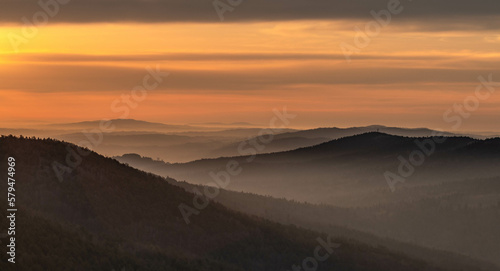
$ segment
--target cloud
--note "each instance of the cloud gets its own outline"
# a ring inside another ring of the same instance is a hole
[[[18,55],[12,54],[3,56],[4,58],[13,61],[38,62],[123,62],[176,61],[251,61],[274,60],[288,60],[292,61],[299,60],[340,60],[345,61],[345,56],[341,54],[309,53],[170,53],[152,54],[108,55],[63,54],[54,54],[46,53],[42,54],[32,53],[27,53]],[[375,55],[367,54],[350,56],[354,60],[449,60],[456,59],[452,56],[422,55],[385,55],[379,54]]]
[[[302,64],[296,64],[277,68],[233,69],[216,70],[188,69],[169,68],[163,65],[161,70],[170,72],[169,76],[165,81],[156,91],[168,90],[170,92],[200,92],[253,93],[262,91],[292,89],[300,86],[299,89],[307,89],[307,86],[323,86],[335,88],[340,91],[343,85],[365,85],[371,89],[377,86],[427,84],[475,84],[479,75],[489,75],[491,70],[481,68],[473,69],[438,68],[412,68],[403,66],[397,67],[388,66],[375,69],[356,67],[346,68],[344,64],[335,66],[315,64],[306,65]],[[95,65],[37,64],[26,65],[20,64],[13,64],[1,71],[0,78],[3,90],[14,90],[40,92],[113,91],[126,91],[141,83],[142,78],[148,73],[142,68],[130,68]]]
[[[219,22],[219,18],[215,10],[212,0],[195,1],[179,0],[70,0],[67,4],[59,6],[59,12],[49,19],[51,23],[137,22],[149,23],[162,22]],[[224,13],[226,22],[257,21],[310,20],[335,20],[354,19],[371,20],[370,11],[379,11],[387,8],[389,2],[398,0],[317,0],[313,1],[303,0],[242,0],[242,3],[229,12]],[[461,0],[420,0],[416,1],[406,0],[401,0],[402,13],[393,17],[402,18],[413,21],[417,24],[424,24],[434,30],[442,27],[449,28],[449,26],[432,24],[433,21],[442,23],[448,21],[467,28],[496,29],[500,26],[497,20],[477,20],[478,17],[485,18],[496,17],[500,15],[500,0],[483,0],[479,1]],[[0,22],[9,23],[21,23],[22,16],[32,19],[34,13],[42,10],[37,1],[27,0],[0,0],[1,7],[0,12]],[[40,0],[45,3],[57,0]],[[226,4],[228,0],[220,0]]]

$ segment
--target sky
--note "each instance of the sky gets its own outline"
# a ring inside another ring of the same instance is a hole
[[[188,1],[181,0],[42,0],[43,6],[27,0],[0,0],[0,127],[28,126],[34,123],[53,123],[120,118],[130,118],[167,123],[236,122],[243,121],[266,125],[273,116],[273,109],[285,108],[298,116],[291,123],[292,127],[338,126],[345,127],[377,124],[410,127],[426,127],[451,131],[500,131],[500,90],[495,92],[500,83],[500,1],[360,0],[341,1],[255,0]],[[169,75],[155,82],[150,70],[158,70]],[[490,79],[490,84],[482,87],[479,98],[477,91],[481,78]],[[137,100],[137,90],[144,86],[145,77],[148,87]]]

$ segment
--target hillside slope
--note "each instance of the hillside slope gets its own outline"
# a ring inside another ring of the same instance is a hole
[[[294,150],[300,148],[308,147],[345,137],[353,136],[364,133],[373,132],[380,132],[398,136],[419,137],[429,137],[439,133],[446,137],[456,136],[455,134],[423,128],[409,128],[389,127],[378,125],[356,127],[346,128],[328,127],[286,132],[275,135],[270,143],[263,144],[262,149],[255,148],[256,154],[261,154],[286,151]],[[239,151],[239,146],[249,145],[244,142],[237,142],[214,150],[209,157],[236,156],[241,155]],[[247,140],[246,142],[255,141],[259,142],[259,138],[255,137]]]
[[[87,154],[71,172],[65,172],[61,183],[52,169],[54,161],[64,165],[68,153],[85,151],[72,145],[51,140],[23,139],[3,136],[0,140],[1,161],[6,165],[7,157],[16,157],[16,201],[19,211],[18,224],[27,223],[41,228],[23,227],[18,231],[19,238],[31,236],[37,232],[48,232],[51,237],[48,246],[62,246],[61,236],[55,233],[62,227],[67,232],[69,243],[80,244],[76,250],[68,249],[64,259],[59,262],[58,269],[50,269],[50,264],[41,260],[46,254],[43,249],[37,249],[32,240],[18,242],[19,261],[16,270],[29,270],[31,262],[22,262],[23,254],[27,255],[45,270],[75,270],[74,262],[86,261],[83,253],[91,253],[95,259],[92,264],[92,270],[108,270],[110,264],[117,264],[124,257],[130,261],[122,261],[141,270],[189,270],[189,266],[201,270],[287,270],[314,254],[318,237],[327,238],[323,235],[289,226],[284,226],[231,211],[216,203],[209,204],[187,226],[178,209],[179,204],[192,202],[194,195],[168,183],[162,178],[134,169],[92,152]],[[382,248],[375,248],[349,240],[335,239],[340,246],[333,255],[318,265],[318,270],[441,270],[426,263]],[[101,247],[117,256],[113,260],[106,260],[108,255],[98,253]],[[157,257],[166,261],[174,259],[171,266],[151,259]],[[482,268],[464,265],[464,270],[478,270]],[[6,184],[2,183],[0,192],[6,195]],[[4,165],[1,174],[6,174]]]
[[[232,177],[228,189],[316,203],[324,203],[342,206],[370,206],[389,202],[391,190],[385,175],[388,171],[398,174],[398,169],[402,163],[399,157],[409,163],[412,152],[418,151],[423,153],[415,142],[427,142],[433,138],[413,138],[396,136],[374,132],[338,139],[310,147],[284,152],[266,154],[199,160],[187,163],[167,164],[146,159],[139,159],[135,156],[123,156],[116,159],[149,172],[197,184],[205,184],[212,181],[210,175],[224,172],[228,163],[237,162],[242,169],[241,174]],[[410,176],[404,176],[405,183],[397,182],[397,188],[436,184],[478,178],[486,178],[500,176],[500,138],[483,140],[479,140],[466,137],[449,137],[444,143],[434,144],[434,152],[429,155],[425,155],[422,164],[413,166],[414,170]]]
[[[141,169],[196,184],[207,184],[214,181],[213,175],[222,180],[229,161],[238,161],[242,172],[231,177],[226,189],[313,203],[337,206],[325,208],[291,206],[285,207],[279,203],[256,198],[245,206],[238,202],[248,198],[235,196],[228,206],[239,206],[238,210],[263,215],[262,209],[268,209],[271,218],[284,222],[284,213],[299,217],[297,221],[313,224],[315,229],[329,225],[342,226],[427,247],[462,253],[500,265],[498,257],[500,250],[499,212],[500,198],[500,139],[477,140],[465,137],[453,137],[435,146],[435,152],[427,158],[422,165],[414,167],[414,173],[406,179],[406,183],[398,183],[393,193],[384,178],[385,171],[398,172],[398,156],[407,157],[418,148],[416,141],[425,142],[430,138],[407,138],[378,133],[370,133],[336,140],[311,147],[292,151],[255,156],[250,163],[247,157],[238,157],[202,160],[184,164],[167,164],[133,155],[123,156],[120,160]],[[251,207],[261,206],[259,210]]]
[[[444,251],[458,253],[500,265],[500,230],[497,226],[500,222],[500,177],[489,179],[478,179],[433,186],[404,189],[392,196],[392,203],[365,208],[348,208],[304,203],[246,193],[223,190],[215,200],[228,207],[245,213],[252,214],[284,224],[291,224],[357,240],[376,246],[384,246],[437,264],[454,262],[459,267],[461,257]],[[191,191],[195,188],[202,190],[202,186],[181,182],[172,181],[170,182]]]

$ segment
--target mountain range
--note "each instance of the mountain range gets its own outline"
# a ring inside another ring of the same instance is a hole
[[[90,147],[95,151],[108,156],[118,156],[129,153],[135,153],[172,163],[179,162],[187,162],[207,158],[225,157],[243,155],[240,149],[251,143],[257,146],[253,151],[257,154],[285,151],[312,146],[343,137],[356,135],[367,132],[382,132],[394,135],[417,137],[430,136],[439,132],[431,129],[421,128],[402,128],[377,125],[362,127],[340,128],[335,127],[300,130],[286,128],[272,129],[264,127],[246,126],[236,123],[229,125],[201,125],[173,125],[126,119],[117,119],[106,121],[89,121],[76,123],[41,125],[36,126],[29,129],[16,129],[0,128],[1,134],[25,135],[43,137],[49,137],[81,145],[90,138],[99,142],[95,144],[86,144],[85,147]],[[274,138],[268,143],[261,145],[259,135],[270,135]],[[452,136],[459,135],[445,132],[440,133],[446,136]],[[475,138],[485,138],[480,135],[469,135]]]
[[[16,182],[19,227],[18,238],[19,263],[16,270],[143,270],[288,270],[310,260],[321,251],[332,254],[317,263],[318,270],[497,270],[493,266],[465,258],[451,256],[438,265],[418,259],[381,247],[375,247],[353,240],[280,224],[234,211],[216,202],[211,202],[187,225],[179,211],[179,204],[191,202],[196,195],[170,183],[175,180],[160,177],[138,170],[74,145],[50,139],[21,138],[1,136],[0,141],[0,151],[3,162],[9,157],[16,157]],[[55,162],[65,164],[68,148],[78,153],[86,153],[79,166],[71,171],[64,172],[62,179],[58,179],[53,168]],[[7,271],[6,261],[0,261],[0,268]],[[2,211],[2,224],[6,224],[6,212]],[[4,182],[1,193],[6,193],[7,188]]]
[[[263,195],[295,201],[319,204],[320,207],[302,207],[295,214],[301,220],[314,225],[314,229],[328,225],[341,226],[431,248],[436,248],[465,254],[499,264],[498,257],[500,232],[496,226],[499,222],[500,192],[500,138],[476,139],[465,137],[429,137],[415,138],[390,135],[377,132],[372,132],[338,139],[310,147],[284,152],[199,160],[187,163],[170,164],[131,154],[116,158],[120,161],[140,169],[194,184],[213,186],[218,181],[229,179],[226,188],[234,193],[241,192]],[[397,182],[392,188],[386,177],[388,171],[398,176],[401,165],[407,174],[409,167],[413,168],[410,175],[400,176],[405,182]],[[237,205],[241,211],[261,212],[267,208],[256,209],[236,204],[234,199],[228,206]],[[420,165],[412,165],[412,153],[421,152],[424,158]],[[240,165],[239,174],[227,175],[228,165]],[[279,214],[279,208],[267,207],[274,210],[272,217],[281,222],[284,214]],[[254,198],[247,206],[262,206],[263,199]],[[292,215],[295,207],[290,206],[285,209]],[[307,214],[317,214],[313,218]]]

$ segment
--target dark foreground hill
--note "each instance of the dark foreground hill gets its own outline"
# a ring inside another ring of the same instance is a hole
[[[6,253],[1,253],[0,270],[257,270],[289,270],[296,265],[317,254],[318,237],[327,239],[324,235],[290,226],[284,226],[231,211],[216,203],[211,203],[196,216],[192,217],[190,225],[186,224],[178,209],[179,203],[191,204],[194,196],[181,188],[167,183],[165,179],[134,169],[94,153],[88,153],[80,160],[75,156],[66,161],[69,153],[81,153],[85,151],[72,145],[51,140],[22,139],[11,137],[1,137],[0,145],[1,175],[6,176],[7,157],[16,158],[16,201],[18,210],[16,235],[17,245],[16,265],[6,262]],[[426,263],[380,247],[374,248],[357,242],[336,237],[333,241],[340,246],[334,249],[330,257],[318,263],[317,270],[443,270]],[[62,179],[58,178],[52,167],[56,161],[64,166],[68,161],[77,163],[73,170],[65,172]],[[480,270],[485,268],[464,260],[462,270]],[[7,195],[7,184],[3,181],[0,193]],[[7,225],[5,210],[1,215],[1,225]]]

